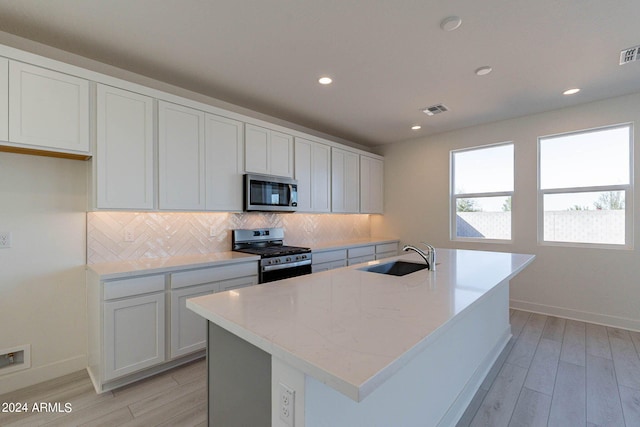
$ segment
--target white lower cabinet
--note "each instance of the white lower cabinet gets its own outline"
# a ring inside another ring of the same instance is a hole
[[[374,245],[370,246],[366,246],[354,248],[347,249],[347,265],[353,265],[371,261],[375,260],[375,246]]]
[[[349,247],[346,249],[340,249],[316,251],[312,252],[312,273],[320,272],[362,263],[394,256],[398,256],[398,245],[399,241],[392,241],[392,242]]]
[[[186,307],[187,299],[218,292],[254,285],[258,284],[257,266],[255,262],[185,271],[170,274],[170,298],[171,302],[170,313],[170,357],[175,358],[206,349],[206,320]]]
[[[104,304],[104,339],[105,361],[104,380],[110,380],[164,362],[165,358],[165,296],[163,292],[150,295],[128,298]]]
[[[171,291],[171,357],[178,357],[205,348],[206,344],[206,320],[186,307],[186,300],[192,298],[213,293],[218,290],[218,285],[213,283],[203,285],[190,287]]]
[[[137,276],[105,281],[91,270],[87,270],[87,291],[89,334],[89,363],[88,370],[96,391],[100,393],[125,385],[203,356],[206,345],[206,321],[186,307],[186,301],[191,298],[221,291],[258,284],[258,261],[245,261],[211,267],[181,270],[158,274]]]
[[[391,243],[379,244],[375,246],[375,259],[377,260],[397,256],[398,254],[398,242]]]

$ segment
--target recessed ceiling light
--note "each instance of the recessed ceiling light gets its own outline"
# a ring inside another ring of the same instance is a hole
[[[484,66],[475,70],[475,74],[478,76],[484,76],[492,72],[492,67],[488,66]]]
[[[417,130],[421,129],[421,126],[419,125],[414,125],[410,128],[413,130]]]
[[[325,77],[327,76],[319,78],[318,82],[323,85],[327,85],[332,83],[333,80],[329,77]]]
[[[460,20],[462,19],[457,16],[449,16],[441,21],[440,26],[442,30],[447,31],[451,31],[455,30],[460,27],[462,21]]]
[[[577,93],[581,91],[580,90],[579,88],[573,88],[571,89],[565,90],[563,93],[563,95],[572,95]]]

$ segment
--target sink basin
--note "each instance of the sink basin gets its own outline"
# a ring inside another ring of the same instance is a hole
[[[359,270],[383,274],[398,276],[402,276],[421,270],[428,268],[426,264],[410,262],[400,261],[396,261],[388,263],[370,266],[361,269]]]

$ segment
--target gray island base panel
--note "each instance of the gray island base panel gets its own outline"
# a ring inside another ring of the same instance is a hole
[[[208,323],[207,365],[209,425],[214,426],[237,427],[269,427],[271,423],[271,355],[211,322]]]
[[[394,259],[381,260],[330,271],[188,300],[187,307],[204,317],[234,340],[245,345],[226,346],[260,360],[261,374],[249,371],[247,382],[228,368],[210,366],[209,393],[218,388],[236,396],[251,392],[255,407],[265,407],[270,400],[271,411],[262,410],[256,425],[288,426],[281,418],[280,391],[283,385],[294,392],[293,421],[294,426],[415,426],[454,426],[511,336],[509,321],[509,280],[535,259],[531,255],[440,249],[438,272],[423,270],[400,277],[362,271],[364,267],[388,262]],[[209,423],[213,426],[217,415],[215,394],[210,402]],[[225,353],[210,335],[211,364],[217,350]],[[237,354],[230,356],[236,369],[245,364]],[[421,262],[417,254],[396,258],[411,262]],[[228,420],[224,425],[242,425],[243,421]],[[237,414],[238,409],[226,413]]]

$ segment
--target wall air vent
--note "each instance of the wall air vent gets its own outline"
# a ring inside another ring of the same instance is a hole
[[[436,105],[430,106],[423,109],[422,110],[424,113],[430,116],[434,116],[434,115],[449,111],[448,107],[442,104],[438,104]]]
[[[635,61],[640,60],[640,46],[636,46],[634,47],[622,50],[620,54],[620,60],[619,65],[622,65],[631,62]]]

